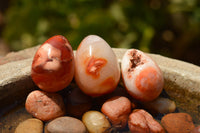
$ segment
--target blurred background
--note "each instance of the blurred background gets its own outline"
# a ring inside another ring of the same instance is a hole
[[[70,42],[74,50],[75,50],[84,37],[90,34],[96,34],[102,37],[109,43],[111,47],[122,48],[136,48],[145,52],[149,52],[163,55],[169,57],[189,62],[200,66],[200,0],[101,0],[97,1],[93,0],[0,0],[0,57],[11,51],[16,51],[41,44],[47,39],[54,35],[59,34],[64,35]]]

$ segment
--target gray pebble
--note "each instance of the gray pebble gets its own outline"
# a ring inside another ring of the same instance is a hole
[[[55,119],[48,123],[46,128],[45,129],[45,133],[87,133],[87,130],[84,124],[78,119],[72,117],[68,117],[66,116],[64,117],[60,117]]]

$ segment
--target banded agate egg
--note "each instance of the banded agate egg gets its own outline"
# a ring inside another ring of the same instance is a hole
[[[73,78],[74,74],[74,57],[72,48],[69,42],[65,37],[60,35],[56,35],[44,42],[37,51],[35,55],[32,63],[31,76],[36,85],[41,89],[48,92],[55,92],[63,89],[67,86],[69,85]]]
[[[86,94],[94,97],[103,95],[111,92],[115,89],[118,84],[120,77],[120,70],[118,62],[116,56],[111,48],[105,40],[104,40],[100,37],[96,35],[90,35],[86,37],[85,37],[80,44],[76,52],[75,63],[75,80],[80,89]]]
[[[158,97],[162,91],[163,90],[164,82],[163,74],[157,64],[147,55],[141,51],[139,50],[134,49],[130,49],[128,50],[127,50],[122,59],[121,66],[122,80],[123,78],[124,85],[130,95],[134,98],[141,101],[151,101]]]

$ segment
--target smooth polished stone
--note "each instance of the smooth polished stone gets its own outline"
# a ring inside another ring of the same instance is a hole
[[[35,118],[32,118],[28,119],[20,123],[15,130],[15,133],[42,133],[43,131],[43,122],[40,120]]]
[[[84,124],[78,119],[72,117],[68,117],[67,116],[63,117],[60,117],[53,120],[48,123],[45,129],[45,133],[87,133],[87,130]]]
[[[90,35],[86,37],[85,37],[80,44],[76,52],[75,65],[75,79],[77,84],[82,91],[86,94],[95,97],[104,95],[113,92],[116,88],[119,82],[120,76],[120,70],[116,55],[115,55],[113,51],[106,41],[104,40],[100,37],[96,35]]]

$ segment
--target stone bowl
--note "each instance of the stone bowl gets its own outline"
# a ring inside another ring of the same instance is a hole
[[[36,87],[32,80],[30,76],[31,66],[32,61],[35,53],[39,46],[27,49],[14,53],[10,53],[6,56],[0,59],[0,125],[2,132],[14,132],[15,127],[22,121],[28,118],[31,118],[31,115],[27,113],[24,107],[24,102],[28,93],[35,89]],[[192,64],[177,60],[154,54],[148,54],[158,64],[162,71],[164,75],[165,84],[164,89],[167,94],[170,98],[170,99],[174,100],[176,104],[179,111],[188,113],[192,116],[194,123],[200,125],[200,67]],[[123,49],[113,48],[114,51],[120,63],[123,56],[127,49]]]

